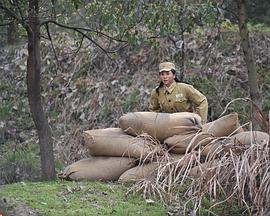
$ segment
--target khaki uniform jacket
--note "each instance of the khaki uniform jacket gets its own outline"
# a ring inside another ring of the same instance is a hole
[[[155,112],[164,112],[168,113],[181,112],[194,112],[198,114],[202,119],[202,123],[206,123],[207,120],[208,106],[207,98],[203,94],[197,90],[191,85],[183,83],[178,83],[174,82],[169,88],[162,86],[159,90],[159,95],[156,91],[156,88],[152,90],[151,95],[149,101],[149,110]]]

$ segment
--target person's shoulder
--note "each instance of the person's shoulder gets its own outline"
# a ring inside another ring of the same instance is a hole
[[[156,91],[159,87],[160,86],[157,86],[153,88],[152,91]]]
[[[162,90],[166,87],[163,86],[157,86],[153,88],[152,91],[156,91],[157,89]]]
[[[158,89],[159,86],[154,87],[151,91],[151,94],[155,94],[157,89]]]
[[[177,87],[186,88],[193,88],[193,86],[191,84],[183,82],[177,82]]]

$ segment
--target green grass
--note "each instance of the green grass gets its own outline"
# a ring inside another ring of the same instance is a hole
[[[41,182],[35,183],[31,182],[11,184],[6,186],[0,190],[0,197],[10,199],[16,199],[16,202],[24,203],[29,207],[37,211],[42,215],[55,216],[70,215],[113,215],[117,216],[138,215],[156,216],[161,215],[165,215],[165,211],[161,204],[147,204],[141,197],[132,195],[126,195],[127,187],[114,183],[90,182],[85,182],[57,181],[55,182]]]
[[[230,216],[249,215],[247,209],[244,207],[241,208],[237,206],[237,204],[236,200],[230,201],[232,202],[223,203],[212,208],[210,207],[216,204],[212,202],[208,199],[210,198],[204,197],[202,200],[202,205],[204,207],[199,209],[200,212],[198,213],[202,216],[215,215]],[[217,202],[219,201],[217,200],[216,200]]]

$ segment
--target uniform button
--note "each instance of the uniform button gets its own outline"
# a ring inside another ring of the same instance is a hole
[[[168,100],[168,102],[171,102],[171,100]]]

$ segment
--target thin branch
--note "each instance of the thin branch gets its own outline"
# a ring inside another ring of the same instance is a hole
[[[24,21],[23,17],[19,17],[15,12],[15,11],[12,10],[3,5],[2,1],[1,3],[0,1],[0,10],[2,10],[6,12],[7,14],[7,15],[16,20],[25,27],[26,30],[29,31],[31,29],[29,25],[28,26],[27,22]]]
[[[0,10],[4,10],[9,16],[19,21],[21,21],[20,17],[18,16],[17,15],[14,11],[6,7],[1,3],[0,4]]]
[[[56,60],[58,63],[58,58],[54,47],[52,39],[50,33],[49,29],[49,25],[50,24],[46,23],[46,29],[48,36],[49,39],[54,53]]]
[[[76,27],[63,24],[57,22],[53,20],[47,20],[43,22],[42,21],[40,25],[46,25],[46,23],[52,23],[61,27],[74,30],[77,31],[77,32],[82,34],[82,31],[91,32],[104,36],[105,38],[119,42],[128,42],[128,41],[115,38],[108,35],[102,32],[88,28]],[[84,32],[83,34],[85,34]]]
[[[74,55],[76,55],[79,51],[82,46],[83,40],[84,40],[84,36],[82,36],[82,40],[81,38],[79,46]]]
[[[46,21],[42,23],[41,24],[41,25],[45,25],[49,23],[52,23],[59,26],[64,28],[73,30],[77,32],[90,41],[95,45],[100,48],[105,54],[111,53],[109,54],[117,52],[118,50],[125,46],[125,45],[115,50],[109,50],[109,51],[104,48],[98,43],[85,33],[82,31],[94,32],[99,34],[99,33],[108,38],[112,40],[115,40],[119,42],[126,42],[127,44],[127,41],[119,40],[116,39],[102,33],[97,31],[85,28],[75,27],[62,24],[55,21],[49,20],[51,21]],[[111,58],[110,56],[107,57]]]
[[[219,116],[220,117],[225,114],[228,108],[233,102],[241,100],[246,102],[249,101],[249,98],[236,98],[234,99],[227,104],[224,110]]]
[[[18,11],[22,20],[23,20],[23,16],[24,18],[23,14],[24,14],[22,11],[20,6],[19,5],[18,0],[15,0],[15,4]]]

